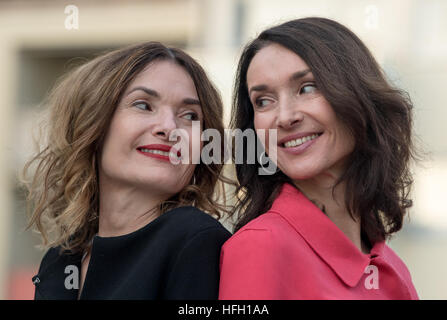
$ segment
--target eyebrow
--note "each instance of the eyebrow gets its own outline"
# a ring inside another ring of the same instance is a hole
[[[129,95],[133,92],[138,90],[143,91],[147,94],[156,98],[160,98],[160,94],[156,91],[152,89],[146,87],[140,86],[138,86],[129,91],[127,95]],[[182,101],[183,104],[188,105],[196,105],[201,106],[200,102],[198,99],[192,98],[184,98]]]
[[[304,69],[306,70],[299,71],[292,74],[289,78],[289,82],[293,82],[298,80],[302,78],[308,74],[308,73],[312,73],[310,69]],[[249,89],[249,95],[250,95],[252,91],[264,91],[268,89],[268,86],[264,84],[260,84],[262,85],[256,85]]]
[[[137,86],[128,92],[127,95],[130,95],[132,92],[140,90],[143,91],[149,95],[154,97],[159,98],[160,96],[157,91],[144,87],[140,86]]]
[[[304,69],[306,70],[299,71],[294,73],[289,79],[290,82],[298,80],[302,78],[308,74],[309,73],[311,73],[311,70],[309,69]]]

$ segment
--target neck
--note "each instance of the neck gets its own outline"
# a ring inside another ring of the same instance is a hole
[[[122,185],[108,181],[104,176],[100,176],[99,217],[99,226],[98,235],[104,237],[111,237],[123,235],[131,233],[143,227],[155,219],[160,215],[159,208],[159,204],[168,197],[145,190],[142,190],[134,186]]]
[[[328,217],[353,243],[358,249],[364,253],[368,253],[368,247],[362,242],[361,235],[361,229],[360,218],[355,217],[355,221],[350,215],[345,205],[345,190],[346,186],[344,182],[340,183],[333,191],[333,188],[338,177],[336,174],[330,172],[326,172],[316,177],[310,179],[294,181],[294,184],[300,189],[303,194],[323,211]]]

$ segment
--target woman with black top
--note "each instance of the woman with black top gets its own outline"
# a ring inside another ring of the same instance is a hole
[[[33,279],[35,286],[35,299],[216,299],[218,294],[220,247],[231,235],[211,214],[219,218],[219,205],[215,200],[214,188],[221,175],[221,165],[193,162],[203,144],[195,152],[192,146],[193,124],[200,124],[200,130],[213,127],[223,134],[222,115],[223,108],[219,95],[198,63],[181,50],[151,42],[120,49],[96,58],[73,71],[58,84],[49,97],[49,118],[44,148],[27,163],[24,173],[33,177],[27,182],[29,203],[33,206],[29,227],[35,226],[42,235],[44,247],[50,248],[43,258],[38,273]],[[171,138],[175,130],[183,132],[177,139]],[[186,145],[186,149],[177,147],[180,142]]]

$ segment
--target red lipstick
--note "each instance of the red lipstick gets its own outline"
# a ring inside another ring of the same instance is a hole
[[[170,145],[158,144],[149,144],[151,145],[146,145],[137,147],[137,151],[141,154],[145,156],[165,161],[170,162],[169,153],[173,153],[177,155],[177,158],[181,156],[180,150],[175,149],[171,146]],[[152,151],[159,151],[166,152],[169,154],[167,155],[165,154],[155,153]]]

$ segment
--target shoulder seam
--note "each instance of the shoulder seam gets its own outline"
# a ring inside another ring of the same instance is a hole
[[[247,231],[253,231],[270,232],[271,234],[271,230],[268,228],[247,228],[243,230],[240,230],[242,231],[236,233],[229,238],[226,242],[225,244],[228,243],[232,242],[238,238],[243,233]]]
[[[260,215],[256,218],[250,221],[244,226],[240,229],[242,231],[240,232],[247,230],[266,230],[271,231],[271,228],[267,227],[253,227],[250,225],[254,224],[255,220],[260,217],[267,214],[272,213],[280,216],[282,218],[280,219],[286,220],[281,216],[280,212],[274,210],[270,210]]]
[[[222,231],[227,231],[229,234],[229,231],[222,226],[210,226],[212,227],[207,227],[200,230],[194,233],[193,234],[193,235],[186,240],[186,242],[180,249],[176,255],[173,261],[174,261],[172,269],[173,268],[174,268],[177,263],[179,259],[182,255],[185,250],[186,250],[193,240],[199,236],[201,234],[212,229],[215,229],[220,231],[222,230],[221,228],[225,229]],[[226,241],[223,241],[222,246],[223,244]]]
[[[201,234],[212,229],[221,230],[222,230],[222,228],[229,233],[230,233],[227,229],[222,226],[209,226],[192,233],[192,234],[187,240],[185,244],[181,249],[178,255],[179,256],[182,252],[191,242],[192,241]]]

